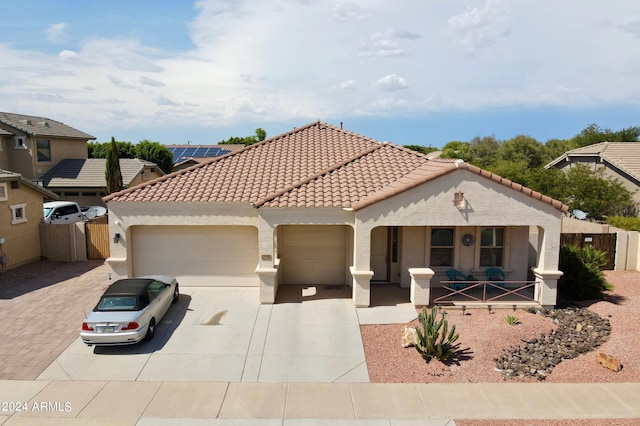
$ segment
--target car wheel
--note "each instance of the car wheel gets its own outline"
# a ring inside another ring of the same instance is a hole
[[[152,338],[153,339],[155,332],[155,326],[156,326],[154,318],[153,317],[149,323],[146,336],[145,335],[145,340],[149,342]]]
[[[176,284],[173,296],[172,303],[176,303],[178,301],[179,297],[179,288],[178,284]]]

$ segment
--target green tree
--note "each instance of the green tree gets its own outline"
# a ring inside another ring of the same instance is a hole
[[[640,127],[630,127],[617,131],[613,131],[610,129],[603,129],[594,123],[588,126],[572,139],[572,143],[577,147],[583,147],[602,142],[638,142],[640,135]]]
[[[493,136],[482,137],[476,136],[469,143],[471,152],[473,157],[473,164],[485,169],[491,166],[495,162],[497,153],[500,147],[500,142]]]
[[[226,140],[219,141],[218,144],[242,144],[246,146],[254,144],[261,141],[265,140],[267,135],[266,131],[261,128],[257,128],[255,131],[255,135],[251,136],[241,137],[231,137]]]
[[[496,155],[498,159],[509,161],[516,163],[523,164],[528,168],[542,167],[546,164],[545,157],[544,145],[532,137],[524,135],[519,135],[503,142],[498,150]]]
[[[473,155],[470,146],[468,142],[455,141],[451,141],[443,147],[441,156],[442,158],[461,159],[467,162],[471,162],[473,159]]]
[[[173,154],[169,149],[157,142],[153,142],[145,139],[134,146],[135,148],[135,157],[155,163],[166,173],[170,173],[173,168]]]
[[[124,188],[122,175],[121,172],[118,151],[115,138],[112,138],[109,151],[106,157],[106,166],[105,175],[107,187],[106,190],[108,194],[114,193],[120,191]]]
[[[576,164],[568,171],[567,193],[563,200],[572,209],[579,209],[588,213],[590,217],[600,220],[610,216],[632,216],[637,215],[637,206],[633,198],[634,194],[629,191],[617,180],[603,177],[603,169],[592,171],[586,164]]]
[[[99,143],[95,142],[88,144],[88,158],[106,158],[108,153],[111,148],[111,142]],[[136,158],[134,145],[130,142],[116,141],[116,144],[119,158]]]
[[[571,140],[551,139],[546,142],[544,146],[545,155],[547,163],[561,156],[566,152],[573,149],[577,148]]]
[[[438,150],[439,149],[431,146],[427,147],[419,145],[404,145],[403,147],[411,150],[419,152],[423,154],[427,154]]]

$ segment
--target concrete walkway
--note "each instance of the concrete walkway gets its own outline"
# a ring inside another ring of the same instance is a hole
[[[0,400],[19,404],[21,411],[2,411],[0,419],[3,425],[38,424],[52,424],[50,419],[59,419],[64,424],[183,425],[456,425],[451,419],[595,419],[640,418],[640,384],[390,384],[346,383],[238,383],[216,382],[139,382],[103,381],[0,381]],[[5,407],[15,410],[15,406]]]

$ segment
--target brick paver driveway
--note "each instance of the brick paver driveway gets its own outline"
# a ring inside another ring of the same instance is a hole
[[[103,261],[91,261],[72,263],[59,263],[42,260],[10,270],[4,274],[0,274],[0,379],[33,380],[61,354],[79,335],[81,323],[87,311],[92,309],[109,282],[108,267]]]

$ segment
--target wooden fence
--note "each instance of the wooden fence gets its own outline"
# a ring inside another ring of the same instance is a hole
[[[561,244],[582,248],[587,245],[591,245],[594,249],[605,252],[607,255],[607,263],[604,269],[607,270],[615,270],[615,260],[617,237],[616,233],[604,234],[578,233],[563,233],[561,236]]]
[[[99,218],[89,222],[87,222],[85,227],[86,235],[87,259],[107,259],[110,255],[109,232],[109,227],[106,215],[104,218]]]

